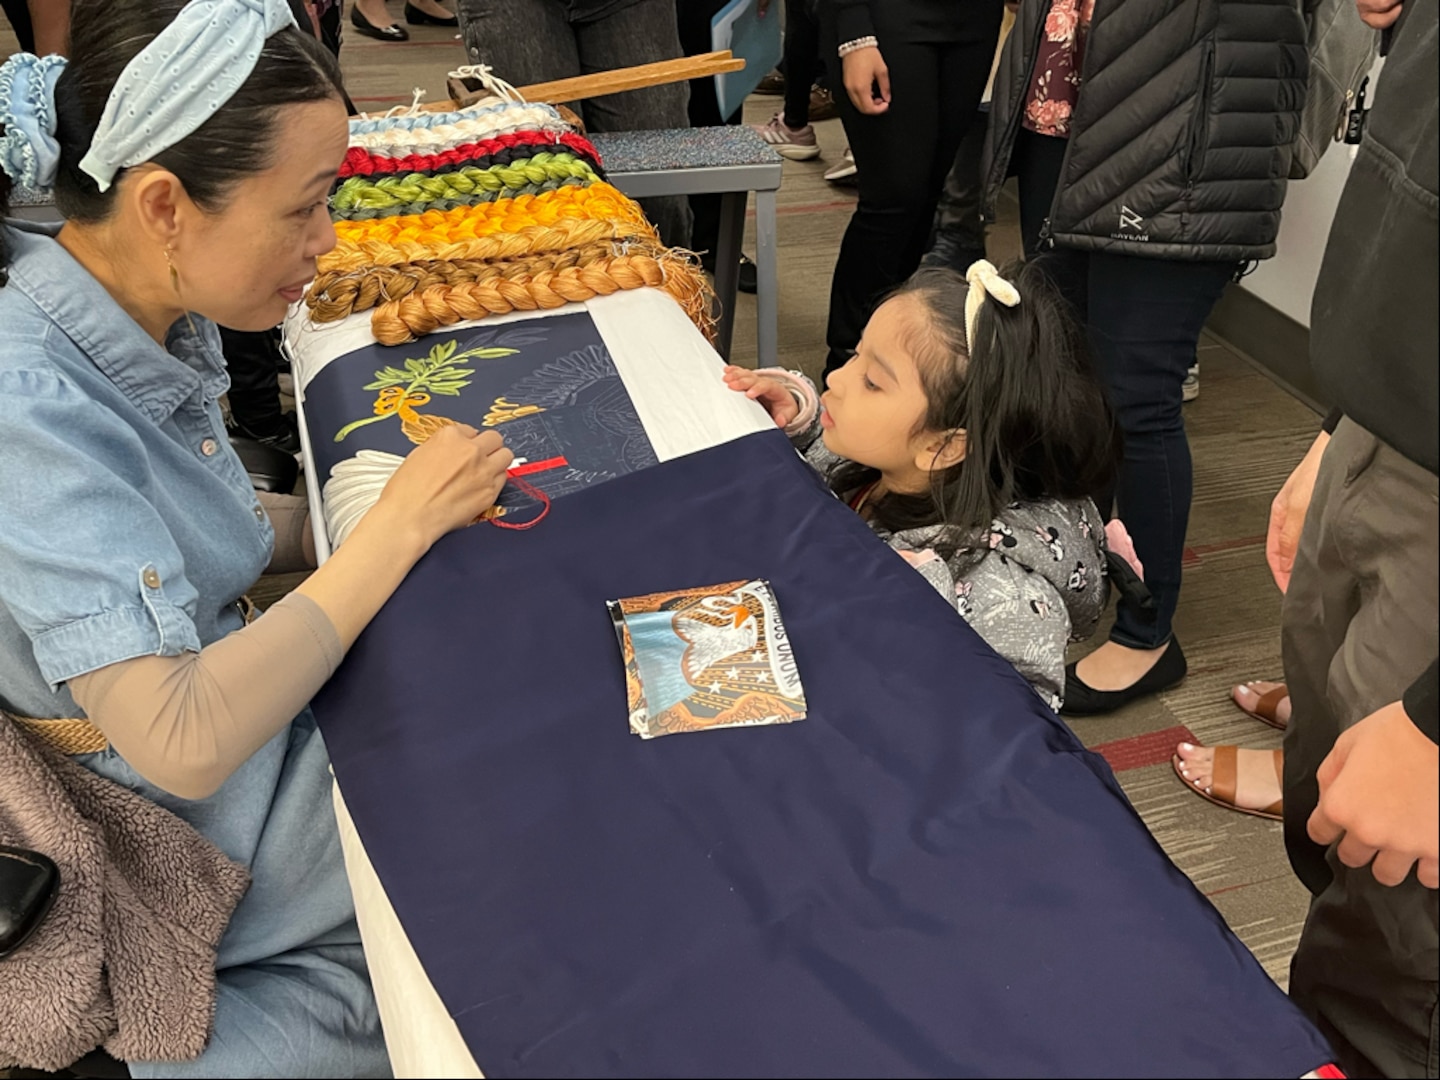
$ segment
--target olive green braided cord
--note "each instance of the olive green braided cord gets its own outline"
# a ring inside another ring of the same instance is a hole
[[[487,168],[468,167],[431,176],[412,174],[401,177],[353,177],[346,180],[331,198],[331,207],[338,211],[389,209],[399,205],[479,198],[513,194],[531,186],[570,179],[589,181],[599,179],[592,166],[572,153],[541,152],[529,158]]]

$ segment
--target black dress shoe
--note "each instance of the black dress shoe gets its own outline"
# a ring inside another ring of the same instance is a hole
[[[756,264],[749,257],[742,254],[741,256],[737,278],[737,288],[739,292],[754,295],[758,290],[758,273]]]
[[[1067,665],[1062,714],[1070,716],[1092,716],[1111,712],[1131,702],[1174,686],[1184,679],[1188,669],[1187,661],[1177,639],[1172,638],[1165,651],[1147,673],[1129,687],[1113,691],[1096,690],[1080,680],[1076,673],[1076,664]]]
[[[378,27],[368,21],[361,13],[357,6],[351,8],[350,19],[355,29],[365,35],[384,41],[405,41],[409,39],[408,31],[398,25],[392,25],[384,27]]]
[[[454,27],[458,26],[458,18],[453,15],[447,18],[432,15],[407,2],[404,8],[404,14],[406,22],[411,25],[432,25]]]

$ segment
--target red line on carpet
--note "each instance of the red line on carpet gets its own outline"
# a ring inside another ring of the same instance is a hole
[[[1280,874],[1250,882],[1246,882],[1225,887],[1204,893],[1207,898],[1211,898],[1257,885],[1264,884],[1285,879],[1291,876],[1290,874]]]
[[[539,461],[526,463],[508,470],[510,476],[524,476],[567,466],[569,461],[563,456],[558,456]]]
[[[1264,545],[1266,538],[1265,533],[1256,536],[1244,537],[1210,544],[1184,548],[1182,559],[1182,565],[1191,565],[1201,562],[1206,555]]]
[[[1189,729],[1182,725],[1097,745],[1089,748],[1106,759],[1115,773],[1169,762],[1175,751],[1176,744],[1182,741],[1197,743],[1197,739]]]

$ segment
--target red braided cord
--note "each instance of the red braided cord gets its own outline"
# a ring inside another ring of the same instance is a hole
[[[395,158],[377,155],[362,147],[350,147],[338,174],[341,180],[357,175],[422,173],[461,166],[495,154],[499,151],[519,147],[542,149],[554,149],[561,145],[588,157],[599,166],[600,156],[594,146],[582,136],[571,132],[558,134],[535,131],[522,131],[462,145],[453,149],[433,154],[413,154]]]
[[[497,516],[488,519],[490,524],[499,528],[520,531],[532,528],[547,516],[551,507],[551,500],[546,493],[518,476],[510,475],[507,480],[521,492],[535,499],[541,504],[542,508],[534,518],[520,523],[510,523]]]

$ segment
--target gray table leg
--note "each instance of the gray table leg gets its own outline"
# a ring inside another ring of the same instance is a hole
[[[716,349],[724,359],[729,360],[733,333],[735,309],[737,299],[739,262],[742,246],[745,210],[748,192],[727,192],[722,196],[716,256],[715,287],[721,310],[717,327]]]
[[[774,191],[757,191],[757,333],[758,367],[775,367],[778,362],[778,289],[776,195]]]

